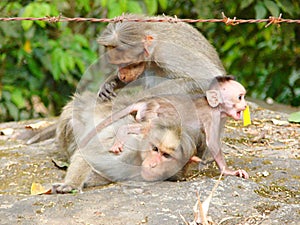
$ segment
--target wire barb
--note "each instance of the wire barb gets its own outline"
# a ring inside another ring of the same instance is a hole
[[[49,23],[55,23],[60,22],[62,15],[60,12],[59,16],[54,17],[56,16],[50,17],[51,16],[47,16],[46,15],[45,20],[46,18]]]
[[[230,18],[225,16],[224,12],[222,12],[223,20],[223,21],[226,25],[230,25],[234,26],[238,24],[240,23],[236,21],[236,17],[232,18],[234,19],[230,19]]]
[[[279,28],[280,26],[281,21],[282,23],[282,14],[281,12],[278,18],[270,16],[269,19],[269,23],[266,25],[264,26],[267,27],[272,24],[276,24]]]

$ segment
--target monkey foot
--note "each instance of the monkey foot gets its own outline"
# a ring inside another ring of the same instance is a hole
[[[78,192],[78,189],[75,188],[70,185],[64,184],[65,183],[60,183],[58,184],[53,184],[52,187],[52,193],[55,194],[55,193],[60,194],[72,193],[76,191]]]
[[[232,170],[227,169],[223,171],[223,174],[227,176],[235,176],[240,177],[246,179],[250,178],[249,177],[248,173],[244,170],[241,170],[241,169],[233,171],[234,170]]]
[[[122,152],[123,150],[123,148],[124,142],[116,141],[118,142],[115,142],[109,151],[113,153],[118,154]]]

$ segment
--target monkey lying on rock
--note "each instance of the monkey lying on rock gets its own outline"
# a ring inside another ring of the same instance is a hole
[[[85,183],[88,186],[101,185],[116,181],[134,179],[148,181],[156,181],[170,179],[180,179],[184,177],[187,168],[191,162],[199,162],[200,158],[197,155],[197,149],[195,143],[189,136],[188,132],[182,129],[181,125],[176,122],[156,119],[149,129],[149,121],[137,122],[131,115],[125,116],[107,126],[94,136],[89,141],[85,146],[80,145],[87,133],[98,123],[110,115],[112,106],[111,102],[100,102],[90,93],[86,93],[82,95],[75,95],[74,99],[65,106],[60,118],[57,130],[57,139],[58,147],[67,151],[71,157],[64,183],[54,185],[54,191],[58,193],[68,193],[75,189],[81,190]],[[117,132],[125,127],[129,127],[125,133],[121,131],[122,147],[124,153],[117,155],[109,151],[118,140]]]
[[[89,179],[94,181],[91,185],[100,185],[115,181],[130,179],[140,179],[148,181],[164,180],[171,177],[182,178],[186,167],[191,162],[201,162],[199,157],[207,147],[223,174],[248,178],[248,173],[243,170],[230,170],[227,166],[221,150],[220,136],[226,117],[231,117],[236,120],[240,118],[241,113],[247,106],[244,97],[246,92],[242,85],[237,82],[230,76],[221,76],[216,78],[211,84],[206,96],[197,95],[193,96],[167,95],[159,96],[143,100],[131,105],[116,113],[117,117],[110,114],[112,107],[110,102],[98,103],[92,95],[75,96],[74,100],[67,105],[62,113],[57,131],[58,142],[60,147],[65,149],[72,155],[71,162],[64,183],[56,186],[56,192],[65,193],[75,189],[81,189],[85,182],[89,183]],[[91,174],[97,179],[90,179]]]

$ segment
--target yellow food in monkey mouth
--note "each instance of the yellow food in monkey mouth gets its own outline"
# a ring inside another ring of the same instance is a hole
[[[125,64],[119,65],[119,71],[118,76],[121,81],[125,83],[127,83],[135,80],[144,72],[146,64],[146,62],[136,62],[138,63],[133,63],[126,66],[123,65]]]

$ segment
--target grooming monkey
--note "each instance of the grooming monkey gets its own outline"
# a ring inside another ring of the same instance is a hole
[[[125,84],[133,81],[142,75],[146,77],[151,76],[158,76],[170,79],[180,79],[185,87],[186,92],[191,93],[206,91],[208,85],[206,81],[216,76],[226,75],[226,73],[216,51],[203,35],[189,24],[181,22],[138,22],[126,21],[126,19],[165,19],[166,17],[149,17],[137,15],[125,15],[124,21],[115,23],[110,23],[102,33],[98,39],[98,43],[105,47],[106,57],[107,63],[117,66],[117,72],[107,78],[101,87],[98,93],[101,99],[106,100],[116,96],[114,90],[124,86]],[[151,86],[156,85],[150,78],[146,85]]]
[[[208,84],[207,80],[219,75],[225,75],[226,73],[219,58],[217,53],[213,47],[200,32],[187,23],[179,22],[134,22],[126,21],[126,19],[164,19],[167,17],[147,17],[139,15],[126,15],[123,22],[110,23],[102,33],[98,39],[99,44],[105,47],[107,64],[115,65],[118,68],[116,74],[110,75],[102,85],[98,93],[101,100],[106,100],[116,96],[115,90],[134,80],[143,75],[146,81],[146,86],[152,87],[158,83],[163,82],[166,88],[160,88],[160,93],[164,93],[168,90],[172,89],[180,93],[190,93],[194,94],[207,90]],[[29,144],[45,139],[48,135],[49,131],[42,131],[27,142]],[[152,79],[158,76],[167,80],[171,79],[175,79],[180,89],[166,85],[164,79]],[[50,128],[52,132],[55,130],[55,125]],[[168,17],[171,21],[174,18]]]
[[[231,175],[245,178],[249,178],[248,172],[241,170],[230,170],[227,166],[221,148],[221,132],[227,117],[230,117],[236,120],[240,119],[241,113],[245,110],[247,105],[245,99],[246,90],[241,84],[234,80],[233,76],[217,76],[211,83],[206,93],[206,97],[199,95],[189,95],[192,99],[195,109],[190,110],[186,104],[186,99],[179,98],[178,95],[163,96],[164,98],[157,97],[147,100],[142,100],[123,109],[112,114],[112,116],[104,120],[88,133],[82,141],[83,145],[87,145],[93,137],[104,128],[127,115],[135,115],[135,121],[145,121],[150,120],[153,122],[156,118],[160,120],[166,119],[171,121],[178,119],[178,115],[174,115],[174,107],[170,107],[170,104],[165,104],[172,102],[172,105],[183,105],[183,110],[178,113],[186,119],[181,125],[188,130],[196,145],[203,147],[203,142],[209,150],[217,164],[220,170],[222,170],[224,175]],[[112,151],[119,154],[122,150],[122,143],[114,143],[117,148]],[[198,149],[198,153],[203,151],[203,149]],[[191,115],[196,112],[196,117]],[[190,115],[188,118],[186,115]]]
[[[54,192],[61,193],[66,193],[76,189],[81,190],[84,185],[90,186],[101,185],[116,181],[134,179],[148,181],[154,181],[170,179],[183,179],[190,162],[199,162],[195,143],[190,137],[187,131],[181,128],[181,124],[168,120],[162,120],[156,119],[149,129],[149,122],[136,122],[134,116],[128,115],[107,126],[98,133],[84,146],[81,143],[87,132],[104,119],[111,114],[112,102],[98,102],[91,93],[85,93],[81,95],[75,95],[74,99],[66,105],[59,120],[57,131],[57,139],[58,147],[65,150],[71,158],[69,167],[64,182],[53,186]],[[118,155],[108,152],[119,139],[122,139],[122,148],[124,152]],[[118,135],[118,130],[129,127],[126,132],[121,132],[121,136]]]

